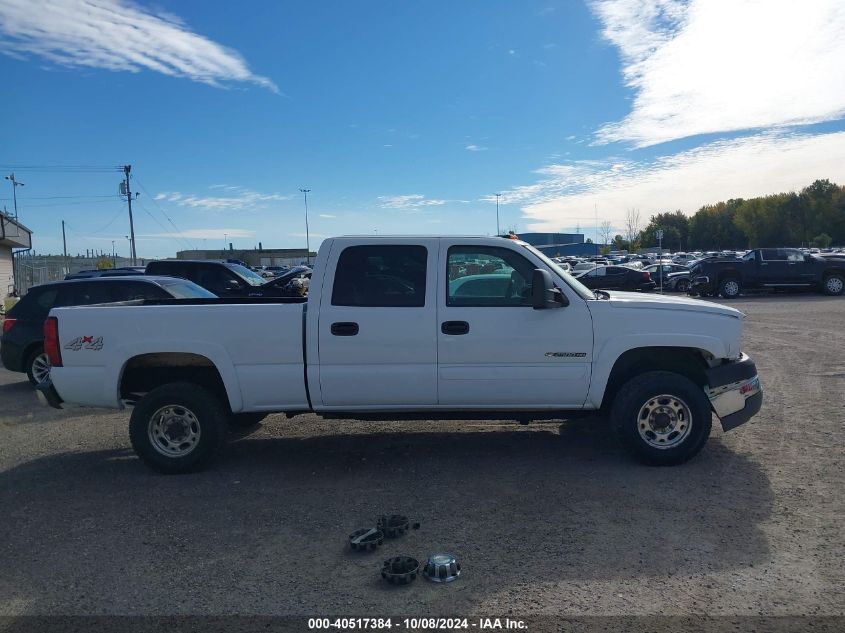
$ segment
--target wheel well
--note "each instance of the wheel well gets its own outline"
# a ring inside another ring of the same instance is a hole
[[[832,275],[834,275],[845,278],[845,273],[842,269],[836,268],[830,268],[825,270],[822,276],[823,280]]]
[[[738,271],[734,270],[727,270],[720,273],[718,277],[718,282],[720,283],[727,279],[734,279],[741,282],[741,277]]]
[[[149,391],[163,385],[175,382],[190,382],[203,386],[219,396],[225,403],[229,402],[223,381],[218,370],[211,360],[201,355],[188,353],[153,353],[136,356],[128,361],[123,370],[119,387],[120,398],[130,403],[134,403]]]
[[[707,381],[705,370],[709,367],[704,357],[708,352],[694,348],[668,347],[644,347],[626,351],[616,360],[610,374],[604,393],[602,408],[606,408],[613,400],[619,389],[629,380],[635,376],[650,371],[670,371],[683,375],[699,385],[704,385]]]
[[[37,341],[28,345],[21,356],[21,366],[25,372],[27,368],[27,363],[29,359],[32,355],[39,347],[43,347],[43,341]]]

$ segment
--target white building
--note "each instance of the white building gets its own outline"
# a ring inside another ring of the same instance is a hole
[[[13,249],[31,249],[31,231],[12,217],[0,212],[0,305],[11,294],[15,287],[15,279],[13,253]]]

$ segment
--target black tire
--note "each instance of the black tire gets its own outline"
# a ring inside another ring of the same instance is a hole
[[[702,388],[689,379],[677,373],[666,371],[651,371],[636,376],[625,383],[616,395],[611,410],[611,421],[622,444],[637,460],[650,465],[665,466],[683,463],[695,456],[704,446],[711,432],[712,416],[710,403]],[[653,411],[656,416],[664,415],[659,412],[664,404],[671,407],[679,403],[686,406],[685,414],[673,421],[676,437],[669,433],[668,447],[659,447],[661,435],[651,432],[652,438],[646,439],[651,427],[651,417],[641,418],[641,411]],[[665,400],[657,397],[663,395],[671,396]]]
[[[726,277],[719,281],[719,295],[726,299],[738,298],[742,291],[742,285],[740,280],[735,277]]]
[[[131,443],[137,455],[151,468],[164,474],[177,474],[197,471],[209,465],[214,459],[222,445],[229,416],[228,406],[210,391],[194,383],[180,382],[163,385],[153,389],[138,402],[131,415],[129,429]],[[172,407],[171,418],[177,420],[169,425],[197,437],[196,441],[172,441],[163,433],[150,432],[150,428],[155,424],[154,418],[162,419],[159,413]],[[169,456],[163,452],[162,445],[171,447],[175,454]],[[181,448],[192,443],[192,448]],[[153,441],[151,435],[161,438]]]
[[[241,413],[231,414],[229,418],[229,424],[232,428],[240,430],[249,430],[257,427],[267,417],[268,413],[251,412],[249,413]]]
[[[689,291],[691,283],[690,281],[685,279],[680,279],[676,284],[674,289],[681,293],[686,293]]]
[[[37,387],[49,380],[49,371],[48,369],[47,380],[41,381],[38,376],[43,375],[43,365],[41,365],[46,357],[43,346],[39,345],[28,355],[25,364],[25,371],[29,381],[33,386]],[[49,360],[47,362],[49,366]]]
[[[822,283],[822,291],[825,295],[832,296],[840,296],[845,290],[845,277],[838,273],[831,273],[825,277]]]

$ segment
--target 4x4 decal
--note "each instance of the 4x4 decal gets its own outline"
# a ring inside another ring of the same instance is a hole
[[[83,336],[74,339],[66,344],[63,348],[77,351],[84,349],[98,351],[103,348],[103,337]]]

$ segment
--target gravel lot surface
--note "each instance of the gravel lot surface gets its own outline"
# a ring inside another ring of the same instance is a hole
[[[132,455],[127,435],[128,413],[83,409],[57,411],[41,407],[23,375],[0,370],[0,614],[298,614],[302,615],[611,614],[842,615],[845,611],[845,460],[842,453],[845,409],[845,300],[813,296],[770,296],[731,302],[748,314],[745,349],[757,363],[765,393],[763,411],[748,424],[725,435],[716,424],[704,452],[686,466],[658,469],[631,462],[598,419],[523,425],[494,422],[349,423],[304,416],[291,420],[274,415],[252,436],[233,436],[225,457],[206,473],[172,477],[153,474]],[[465,570],[458,582],[438,586],[421,579],[403,589],[387,586],[378,576],[382,559],[402,552],[421,558],[436,550],[458,555]],[[402,512],[422,527],[368,555],[349,552],[345,537],[384,512]]]

